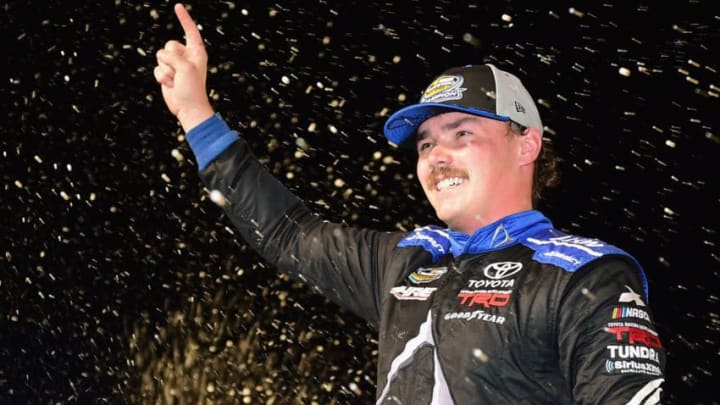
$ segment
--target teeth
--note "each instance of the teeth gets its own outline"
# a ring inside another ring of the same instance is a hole
[[[437,188],[438,190],[442,190],[457,186],[463,183],[463,179],[459,177],[454,177],[450,178],[447,178],[437,183]]]

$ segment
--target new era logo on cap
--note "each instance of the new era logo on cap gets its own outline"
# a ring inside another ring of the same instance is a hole
[[[417,129],[426,119],[443,112],[458,111],[503,121],[514,121],[523,126],[536,128],[542,132],[542,125],[537,108],[532,98],[518,78],[489,64],[451,68],[436,77],[423,93],[419,103],[403,108],[392,115],[385,123],[384,132],[387,139],[398,145],[402,144],[416,133]]]

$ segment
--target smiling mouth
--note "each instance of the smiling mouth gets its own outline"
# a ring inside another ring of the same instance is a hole
[[[437,191],[442,191],[454,188],[464,183],[465,179],[458,177],[450,177],[442,180],[436,183],[436,187],[435,187]]]

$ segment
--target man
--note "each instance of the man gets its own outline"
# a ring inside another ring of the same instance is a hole
[[[414,147],[418,153],[417,176],[432,206],[447,228],[428,226],[406,234],[355,229],[324,221],[306,208],[252,156],[245,142],[213,111],[205,91],[207,55],[199,32],[184,7],[176,4],[175,11],[186,34],[186,44],[171,40],[158,53],[154,74],[170,111],[178,118],[196,157],[204,184],[225,196],[223,207],[248,244],[281,271],[302,279],[331,299],[364,318],[379,329],[377,403],[433,404],[512,403],[652,404],[660,401],[665,355],[647,304],[647,285],[641,266],[626,252],[598,240],[563,234],[533,207],[534,193],[539,187],[537,160],[542,148],[542,125],[536,106],[521,82],[514,76],[491,65],[468,66],[449,69],[434,80],[424,92],[421,101],[392,115],[385,125],[385,136],[395,144]]]

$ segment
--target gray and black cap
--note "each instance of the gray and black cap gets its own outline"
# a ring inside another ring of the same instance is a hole
[[[532,97],[517,77],[490,64],[484,64],[450,68],[434,79],[430,85],[425,89],[419,102],[401,109],[393,114],[385,123],[384,132],[387,139],[397,145],[401,145],[415,135],[419,126],[430,117],[445,112],[458,111],[502,121],[513,121],[525,127],[537,128],[542,134],[543,128],[539,113]]]

